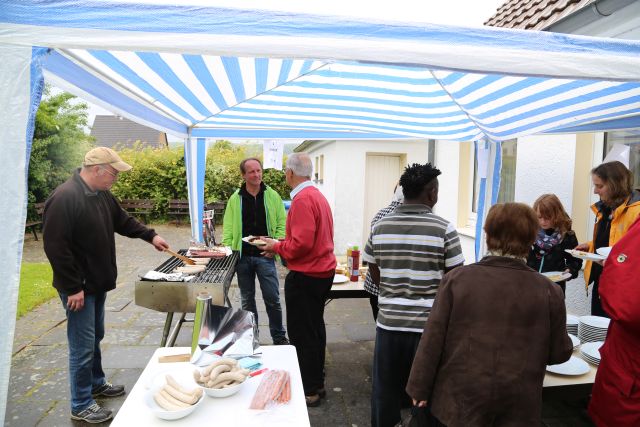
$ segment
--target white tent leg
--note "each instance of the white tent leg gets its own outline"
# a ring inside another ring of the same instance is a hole
[[[199,242],[203,241],[202,229],[203,225],[204,191],[204,179],[206,159],[206,145],[204,137],[195,139],[190,137],[185,140],[185,161],[189,200],[192,240]]]
[[[475,249],[476,261],[479,261],[486,253],[486,245],[484,229],[484,223],[489,210],[493,205],[497,203],[500,186],[500,178],[502,163],[501,143],[494,141],[483,141],[476,142],[476,153],[478,160],[478,171],[481,180],[480,185],[480,190],[478,196],[478,207],[476,225],[476,236]]]
[[[3,155],[3,166],[0,170],[0,210],[0,237],[3,242],[3,250],[0,254],[0,271],[5,273],[0,284],[0,298],[5,308],[0,311],[0,422],[4,425],[11,362],[19,284],[19,277],[23,246],[27,196],[27,157],[29,152],[26,141],[30,107],[32,47],[9,47],[3,46],[0,50],[0,103],[4,109],[0,117],[0,142]]]

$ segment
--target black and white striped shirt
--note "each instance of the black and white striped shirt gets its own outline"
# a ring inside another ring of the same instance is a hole
[[[394,200],[386,207],[377,212],[371,222],[371,229],[373,229],[374,225],[380,220],[395,210],[397,206],[401,205],[403,201]],[[374,283],[370,273],[371,272],[367,271],[364,284],[364,289],[371,294],[377,296],[379,292],[378,286]]]

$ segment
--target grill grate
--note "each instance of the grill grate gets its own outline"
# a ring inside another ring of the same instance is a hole
[[[239,253],[235,250],[232,255],[222,258],[215,259],[211,258],[206,266],[205,271],[197,274],[189,283],[217,283],[226,284],[230,283],[232,277],[235,272],[235,267],[238,261]],[[183,262],[175,257],[171,257],[166,261],[155,269],[155,271],[166,273],[171,273],[176,268],[184,265]],[[182,249],[177,252],[182,255],[185,255],[187,251]]]

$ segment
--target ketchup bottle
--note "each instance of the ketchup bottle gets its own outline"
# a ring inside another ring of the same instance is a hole
[[[351,252],[351,258],[350,267],[351,267],[349,271],[350,275],[350,282],[358,282],[359,278],[359,260],[360,252],[358,246],[354,246]]]

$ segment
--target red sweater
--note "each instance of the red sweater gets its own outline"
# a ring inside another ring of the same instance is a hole
[[[331,209],[326,199],[316,187],[307,187],[300,191],[293,199],[288,215],[286,225],[286,239],[274,245],[274,251],[285,259],[290,270],[298,272],[315,277],[332,277],[335,271],[336,259],[334,254],[333,229],[333,222]]]

